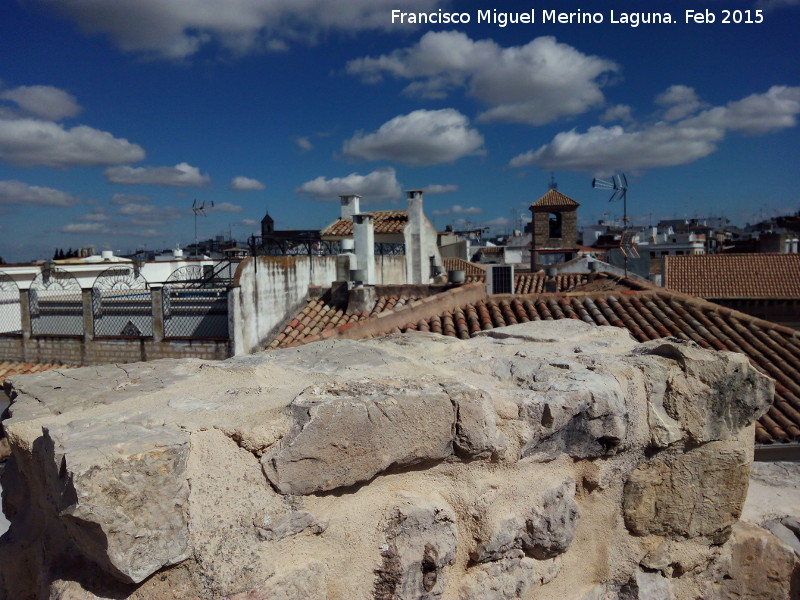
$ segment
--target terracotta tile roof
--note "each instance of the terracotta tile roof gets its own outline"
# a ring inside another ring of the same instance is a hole
[[[418,300],[419,296],[379,296],[370,311],[355,313],[348,313],[346,303],[340,304],[331,302],[330,298],[309,299],[307,304],[270,343],[266,349],[272,349],[292,346],[304,343],[307,339],[345,324],[363,321],[382,312],[400,308],[413,301]]]
[[[475,332],[528,321],[572,318],[598,325],[611,325],[628,329],[635,338],[642,342],[668,336],[694,341],[703,347],[745,353],[757,369],[776,380],[776,389],[773,407],[756,423],[756,442],[763,443],[800,441],[800,332],[753,317],[703,300],[672,292],[649,289],[582,294],[563,293],[555,294],[494,296],[453,311],[444,312],[405,326],[400,331],[428,331],[465,339]]]
[[[0,362],[0,388],[6,378],[13,375],[33,374],[53,369],[62,369],[75,368],[70,366],[58,364],[45,364],[16,362]]]
[[[605,274],[574,274],[569,273],[555,275],[556,292],[577,291],[597,291],[643,289],[631,280],[609,276]],[[515,294],[523,294],[544,293],[548,277],[542,273],[515,273]]]
[[[618,278],[602,273],[595,274],[559,274],[555,278],[557,292],[574,291],[594,291],[642,289],[646,288],[648,284],[642,284],[630,279]],[[544,293],[547,276],[541,272],[533,273],[515,273],[515,294],[521,294]],[[478,281],[485,282],[485,268],[470,270],[462,267],[466,272],[465,282],[469,283]],[[469,265],[477,265],[463,261]],[[461,260],[459,259],[443,259],[447,260]]]
[[[387,210],[385,211],[374,211],[362,213],[372,215],[374,219],[374,230],[375,234],[389,233],[402,233],[404,228],[408,221],[408,214],[406,210]],[[352,220],[348,219],[344,220],[340,218],[335,221],[326,227],[321,232],[321,236],[349,237],[353,235],[353,228]]]
[[[466,260],[458,258],[443,258],[443,263],[445,270],[449,271],[454,270],[463,270],[467,276],[474,275],[485,277],[485,267],[479,264],[470,262]]]
[[[664,286],[685,293],[705,298],[772,298],[777,299],[800,298],[800,254],[754,253],[750,254],[724,254],[669,256],[664,256]]]
[[[533,207],[543,208],[554,207],[562,208],[577,207],[581,205],[579,203],[555,189],[551,189],[531,205]]]

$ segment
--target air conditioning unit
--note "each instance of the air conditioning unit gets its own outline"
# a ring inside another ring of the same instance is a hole
[[[489,295],[496,294],[514,294],[514,269],[513,265],[487,265],[486,276],[487,292]]]

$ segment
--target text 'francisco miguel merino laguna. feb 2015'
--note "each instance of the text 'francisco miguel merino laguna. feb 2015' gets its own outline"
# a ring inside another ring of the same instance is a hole
[[[393,9],[391,15],[391,24],[426,24],[437,25],[479,23],[494,25],[502,28],[509,25],[530,24],[618,24],[636,27],[643,25],[682,23],[691,24],[730,23],[759,24],[764,22],[763,11],[759,9],[747,10],[702,10],[686,9],[678,17],[670,12],[628,12],[613,10],[607,12],[578,10],[569,12],[547,9],[530,9],[526,11],[502,11],[495,9],[478,10],[474,13],[466,12],[449,12],[441,9],[429,12],[409,12]]]

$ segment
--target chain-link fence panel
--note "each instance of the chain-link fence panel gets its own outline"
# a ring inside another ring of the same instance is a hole
[[[21,309],[19,288],[13,279],[5,273],[0,273],[0,335],[18,335],[22,333],[21,320]]]
[[[227,290],[216,288],[195,288],[179,287],[172,285],[165,285],[162,289],[162,294],[164,321],[164,332],[165,338],[203,338],[228,339],[228,309]]]
[[[63,270],[56,268],[45,268],[34,279],[29,290],[30,304],[31,328],[33,335],[83,335],[84,331],[82,297],[80,285],[73,275]]]
[[[208,266],[189,265],[178,269],[170,275],[162,290],[162,295],[165,338],[201,338],[228,339],[228,308],[227,289],[216,286]]]
[[[151,337],[153,332],[152,297],[146,280],[130,266],[110,267],[98,276],[92,288],[92,307],[95,336],[126,337]]]

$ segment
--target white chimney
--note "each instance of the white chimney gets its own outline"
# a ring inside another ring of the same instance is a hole
[[[349,220],[356,214],[360,213],[360,196],[355,194],[349,195],[340,195],[341,207],[341,211],[340,218],[343,220]]]
[[[353,222],[353,232],[355,248],[357,268],[364,273],[363,283],[369,285],[375,285],[374,231],[374,216],[367,214],[355,214],[352,216]]]
[[[430,281],[429,266],[427,256],[423,257],[422,231],[424,218],[423,209],[423,190],[407,190],[407,203],[408,222],[404,234],[406,249],[407,275],[407,282],[411,284],[427,283]]]
[[[113,255],[113,251],[109,250],[103,250],[101,253],[102,260],[105,261],[109,261],[112,259]]]

